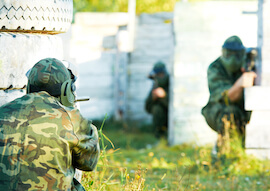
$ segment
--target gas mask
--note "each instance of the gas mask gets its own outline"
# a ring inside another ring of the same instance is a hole
[[[223,48],[222,51],[222,55],[221,57],[222,63],[226,70],[231,73],[234,73],[238,71],[244,66],[246,57],[245,50],[246,49],[240,50],[231,50]]]

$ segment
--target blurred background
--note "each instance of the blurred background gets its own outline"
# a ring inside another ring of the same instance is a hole
[[[226,38],[232,35],[238,35],[246,47],[255,47],[260,49],[263,41],[266,48],[267,33],[262,34],[267,22],[263,18],[263,14],[267,15],[268,2],[255,0],[245,1],[177,1],[173,0],[167,1],[118,0],[112,1],[74,0],[74,17],[72,25],[68,32],[62,35],[64,46],[64,58],[76,64],[79,72],[77,96],[90,96],[90,101],[80,103],[81,111],[86,118],[102,120],[106,116],[117,120],[132,121],[141,124],[151,124],[151,116],[144,110],[144,102],[153,84],[147,77],[155,62],[162,61],[166,64],[171,80],[170,94],[169,129],[169,142],[173,144],[190,143],[202,144],[213,143],[216,139],[216,134],[208,127],[201,114],[201,108],[207,103],[208,91],[206,74],[207,68],[221,53],[221,47]],[[257,84],[267,84],[267,76]],[[262,65],[260,60],[257,64],[259,73]],[[266,54],[264,60],[268,60]]]
[[[260,161],[235,149],[221,166],[215,170],[211,164],[211,151],[217,138],[217,134],[209,128],[201,114],[201,109],[208,102],[207,68],[221,53],[221,47],[226,39],[233,34],[239,36],[243,42],[244,46],[256,48],[258,55],[255,65],[258,76],[254,87],[245,90],[246,109],[253,111],[250,122],[246,127],[246,139],[245,152],[270,159],[270,105],[268,99],[270,92],[270,53],[270,27],[268,19],[270,15],[270,0],[98,0],[45,0],[33,1],[1,0],[0,5],[0,74],[0,106],[25,94],[27,80],[25,73],[38,61],[46,57],[53,57],[73,63],[78,70],[77,97],[90,97],[89,101],[79,102],[79,107],[84,117],[93,120],[99,131],[102,152],[97,172],[83,174],[82,182],[87,190],[135,190],[130,188],[136,185],[144,190],[214,190],[269,190],[269,160]],[[147,77],[157,60],[164,62],[170,75],[169,132],[168,141],[156,138],[153,133],[152,116],[145,112],[144,102],[154,82]],[[148,171],[145,187],[141,187],[145,180],[146,171]]]

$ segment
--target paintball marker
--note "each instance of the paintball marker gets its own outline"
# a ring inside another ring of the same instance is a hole
[[[159,84],[157,79],[156,78],[156,74],[150,73],[148,76],[148,78],[154,81],[153,85],[153,89],[155,89],[159,87]]]
[[[256,61],[258,54],[258,52],[256,48],[248,48],[246,51],[246,63],[245,70],[249,72],[249,71],[253,71],[256,72],[256,68],[255,67]]]
[[[148,76],[149,79],[154,80],[155,79],[157,74],[155,72],[151,71]]]
[[[83,97],[79,97],[74,101],[76,102],[89,101],[91,99],[89,97],[85,96]]]

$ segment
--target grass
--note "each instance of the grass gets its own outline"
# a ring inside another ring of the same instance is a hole
[[[97,168],[94,172],[83,172],[82,185],[88,190],[99,191],[140,190],[195,190],[218,191],[222,190],[261,191],[265,191],[270,190],[270,185],[268,184],[270,172],[270,162],[266,160],[260,160],[254,157],[246,155],[244,152],[234,152],[234,147],[231,148],[229,153],[222,153],[227,156],[216,165],[211,165],[211,152],[212,146],[208,146],[200,147],[192,145],[186,145],[168,146],[165,139],[157,140],[151,133],[152,127],[147,125],[141,126],[125,123],[106,120],[104,125],[99,121],[92,122],[98,127],[102,127],[99,130],[101,137],[101,141],[102,153]]]

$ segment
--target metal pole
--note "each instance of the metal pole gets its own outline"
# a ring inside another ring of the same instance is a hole
[[[262,55],[263,41],[263,6],[264,0],[258,0],[258,12],[257,10],[258,22],[257,42],[258,52],[258,60],[257,65],[256,67],[258,76],[255,83],[259,85],[261,84],[262,65]]]

